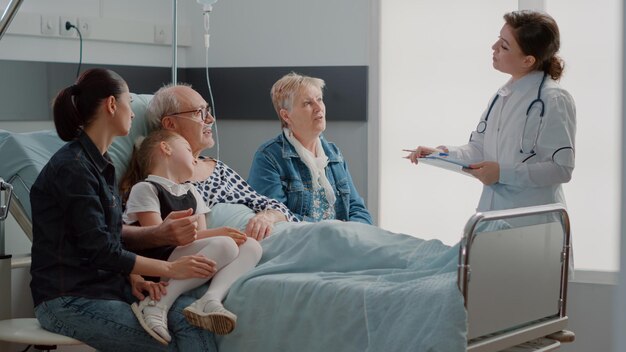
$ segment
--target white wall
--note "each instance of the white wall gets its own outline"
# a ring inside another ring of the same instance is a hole
[[[209,63],[211,67],[292,66],[368,65],[369,32],[369,1],[355,0],[334,1],[330,0],[313,1],[297,0],[267,0],[263,1],[247,0],[239,1],[223,0],[216,3],[210,16],[210,40]],[[205,66],[203,44],[197,45],[195,42],[187,64],[194,67]],[[196,22],[193,18],[200,18],[200,8],[188,7],[187,15],[194,25],[194,32],[203,32],[202,22]]]
[[[621,29],[621,0],[608,0],[597,3],[580,0],[548,0],[546,10],[553,15],[560,27],[562,35],[562,55],[566,63],[566,70],[561,83],[575,98],[577,111],[576,166],[572,180],[564,189],[571,217],[575,264],[577,268],[615,271],[619,269],[619,200],[621,136],[621,76],[622,68],[621,55],[623,40]]]
[[[135,0],[131,1],[113,0],[25,0],[22,4],[10,27],[0,43],[0,59],[11,60],[65,62],[77,62],[79,53],[78,39],[74,38],[15,35],[16,31],[25,26],[24,30],[39,29],[40,23],[36,22],[24,24],[25,20],[31,21],[34,15],[65,16],[81,16],[100,19],[109,24],[119,20],[121,24],[132,24],[128,30],[128,36],[133,36],[132,31],[144,31],[145,27],[160,23],[171,23],[171,0]],[[127,43],[89,40],[85,39],[83,50],[83,63],[98,63],[168,67],[172,62],[170,46],[166,45]],[[182,47],[179,51],[179,66],[184,67],[186,50]],[[195,5],[195,1],[179,1],[180,12],[184,12],[186,6]],[[0,0],[0,8],[4,8],[9,0]],[[119,34],[114,36],[111,27],[111,37],[120,38]]]
[[[210,40],[209,63],[211,67],[292,66],[367,65],[369,44],[369,2],[355,0],[337,1],[325,0],[311,2],[302,0],[234,1],[223,0],[216,3],[210,16]],[[14,35],[24,26],[31,26],[39,31],[39,22],[22,24],[33,15],[66,15],[100,19],[104,25],[118,22],[122,25],[134,23],[134,31],[144,31],[146,26],[172,23],[172,0],[28,0],[23,2],[7,34],[0,44],[0,59],[72,62],[77,61],[78,45],[76,38]],[[109,37],[116,42],[101,40],[85,40],[84,62],[132,65],[160,66],[169,67],[172,61],[170,45],[123,43],[114,28],[108,28]],[[202,7],[194,0],[178,0],[178,27],[186,26],[191,28],[190,46],[180,47],[178,51],[178,67],[201,67],[205,65],[204,34]],[[0,0],[0,8],[5,8],[9,0]],[[133,26],[128,31],[128,37],[133,36]],[[166,36],[171,37],[169,30]]]
[[[402,158],[401,148],[412,148],[419,145],[436,146],[441,144],[456,145],[464,144],[487,105],[489,97],[510,77],[494,70],[491,65],[491,45],[496,39],[503,24],[502,14],[518,8],[518,1],[457,1],[441,3],[430,1],[396,1],[382,1],[381,100],[381,225],[402,232],[441,239],[448,244],[458,241],[465,221],[473,213],[481,191],[481,184],[476,180],[423,165],[415,167]],[[546,10],[554,15],[561,29],[562,45],[561,53],[566,63],[566,71],[561,83],[574,97],[577,107],[576,168],[571,182],[564,186],[572,223],[575,265],[577,269],[614,271],[618,269],[618,213],[620,100],[621,2],[614,0],[599,4],[582,0],[545,0]]]
[[[615,297],[612,301],[613,322],[613,352],[620,352],[626,344],[626,334],[622,333],[626,330],[626,300],[623,299],[626,297],[626,259],[626,243],[623,239],[626,235],[626,124],[622,123],[621,128],[621,180],[620,184],[621,188],[620,201],[620,226],[620,250],[621,256],[620,271],[618,274],[618,284]],[[626,121],[626,73],[624,69],[626,66],[626,47],[622,46],[622,58],[621,63],[622,72],[621,79],[622,97],[621,111],[622,121]],[[621,27],[622,38],[626,38],[626,26],[623,21],[626,17],[626,8],[622,3],[621,15]]]
[[[479,182],[468,177],[423,165],[416,167],[403,158],[407,154],[401,150],[419,145],[462,144],[467,141],[470,131],[474,129],[492,94],[506,81],[507,77],[491,68],[491,45],[497,39],[502,23],[502,14],[517,8],[517,0],[495,1],[484,0],[468,2],[461,0],[441,2],[425,0],[381,1],[381,53],[380,120],[381,140],[380,223],[382,227],[426,238],[438,238],[449,244],[456,243],[460,239],[465,222],[475,211],[481,189]]]

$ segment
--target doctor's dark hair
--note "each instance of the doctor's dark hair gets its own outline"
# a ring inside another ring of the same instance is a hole
[[[556,55],[560,47],[560,35],[558,26],[553,18],[545,13],[527,10],[505,13],[504,18],[506,24],[513,28],[513,34],[517,42],[524,54],[533,56],[537,60],[532,70],[540,70],[551,76],[552,79],[557,80],[561,77],[564,67],[564,63],[562,59]]]
[[[107,69],[95,68],[86,71],[79,76],[76,83],[59,91],[53,102],[53,112],[55,127],[60,138],[65,141],[71,141],[78,137],[82,129],[90,124],[95,115],[100,104],[108,97],[113,96],[118,100],[127,87],[126,82],[115,72]]]

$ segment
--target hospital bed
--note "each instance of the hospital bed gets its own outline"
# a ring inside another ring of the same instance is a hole
[[[235,304],[237,293],[269,291],[268,295],[276,295],[276,288],[294,290],[303,296],[294,301],[298,310],[283,312],[285,321],[272,323],[271,315],[280,310],[269,301],[256,303],[254,315],[247,322],[245,314],[239,315],[237,334],[219,340],[220,351],[226,350],[230,340],[251,338],[256,345],[271,333],[280,335],[282,340],[296,339],[306,335],[308,340],[335,344],[335,351],[359,350],[361,343],[371,351],[377,350],[374,346],[390,336],[397,338],[393,344],[384,346],[386,351],[420,350],[410,340],[417,335],[448,341],[461,340],[460,349],[475,352],[504,351],[550,351],[558,348],[561,343],[573,340],[573,334],[567,332],[567,288],[570,235],[568,214],[563,206],[557,204],[474,214],[467,222],[460,243],[450,248],[436,241],[420,242],[398,234],[399,243],[417,243],[431,252],[406,251],[413,257],[418,253],[430,263],[440,261],[442,265],[416,278],[410,270],[391,270],[388,277],[381,271],[336,272],[328,273],[303,272],[285,273],[269,272],[263,262],[258,271],[233,288],[225,304]],[[0,130],[0,177],[12,186],[12,201],[7,207],[25,234],[33,239],[28,192],[38,173],[49,158],[63,143],[53,130],[28,133],[13,133]],[[119,178],[128,163],[134,140],[149,131],[143,114],[151,95],[133,95],[133,109],[135,116],[130,135],[116,139],[109,152]],[[326,308],[329,321],[339,321],[341,326],[325,326],[318,337],[309,323],[303,324],[310,316]],[[359,300],[372,299],[372,294],[381,295],[391,303],[374,313],[362,310]],[[424,316],[410,310],[414,306],[436,306],[435,301],[445,297],[451,300],[439,302],[440,307]],[[341,336],[342,327],[363,323],[363,337],[353,334]],[[339,306],[320,308],[318,298],[330,292]],[[393,327],[398,323],[388,319],[389,312],[398,309],[395,316],[402,317],[402,328]],[[268,318],[266,322],[256,322],[259,313]],[[284,307],[289,303],[277,298],[275,304]],[[280,323],[290,327],[290,331],[280,331]],[[387,291],[370,291],[374,287],[386,287]],[[414,287],[419,288],[419,294],[405,291]],[[446,253],[450,257],[439,260],[439,253]],[[401,302],[393,302],[395,297],[401,294]],[[391,262],[395,254],[385,253]],[[391,240],[385,239],[379,247],[383,247]],[[334,246],[340,252],[343,242]],[[449,351],[435,347],[427,350]],[[270,325],[266,331],[260,325]],[[246,334],[253,329],[257,334]],[[315,283],[321,277],[325,280]],[[383,336],[378,342],[376,336]]]

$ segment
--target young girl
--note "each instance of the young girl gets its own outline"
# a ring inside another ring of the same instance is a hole
[[[184,315],[191,324],[218,334],[228,334],[234,329],[237,316],[225,309],[221,303],[234,281],[257,264],[260,259],[262,250],[258,242],[234,228],[226,227],[207,230],[205,216],[210,210],[192,184],[185,183],[192,175],[196,161],[192,154],[190,145],[183,137],[174,132],[166,130],[157,130],[148,136],[134,154],[122,185],[133,185],[128,196],[124,218],[125,223],[138,223],[143,226],[157,225],[172,211],[192,208],[197,216],[198,231],[196,240],[189,245],[177,247],[166,246],[140,251],[141,255],[154,258],[173,261],[185,255],[200,254],[215,261],[218,272],[214,275],[207,291],[203,296],[191,305],[184,309]],[[157,301],[149,297],[131,306],[144,329],[160,342],[167,343],[171,339],[167,327],[167,313],[173,303],[181,294],[205,283],[206,279],[169,280],[166,293]]]

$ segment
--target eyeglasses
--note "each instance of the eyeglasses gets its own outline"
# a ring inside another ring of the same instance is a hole
[[[179,116],[181,117],[190,119],[199,122],[203,122],[208,124],[212,122],[213,118],[211,115],[211,108],[207,106],[208,107],[202,107],[197,109],[186,111],[176,112],[164,115],[163,117],[170,116],[175,116],[189,113],[193,113],[192,116],[194,117]]]

